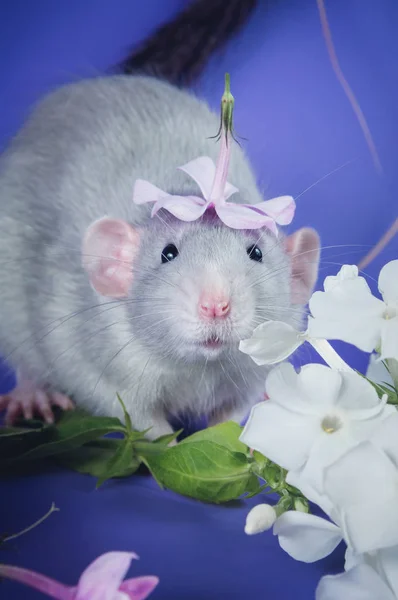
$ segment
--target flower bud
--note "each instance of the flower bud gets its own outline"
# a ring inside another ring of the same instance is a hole
[[[309,505],[307,500],[303,497],[296,497],[293,502],[294,510],[301,512],[308,513],[309,513]]]
[[[246,519],[245,532],[246,534],[251,535],[263,532],[270,529],[274,524],[276,520],[277,516],[275,510],[271,505],[265,504],[258,504],[249,512]]]

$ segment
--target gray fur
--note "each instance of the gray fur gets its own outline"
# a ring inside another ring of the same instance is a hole
[[[249,336],[256,325],[268,318],[296,323],[296,310],[289,306],[289,263],[281,245],[266,231],[259,242],[265,258],[262,264],[249,260],[245,247],[256,242],[261,234],[235,231],[207,218],[191,224],[180,222],[165,214],[151,220],[148,207],[134,205],[131,198],[135,179],[146,179],[168,192],[181,194],[200,193],[193,181],[175,168],[203,154],[216,159],[219,145],[207,138],[217,132],[219,121],[204,102],[167,84],[147,77],[115,76],[68,85],[52,94],[39,105],[3,157],[0,166],[0,348],[10,361],[41,383],[71,395],[78,405],[98,414],[121,415],[115,392],[120,392],[137,428],[153,426],[152,436],[168,432],[167,413],[207,414],[214,419],[243,416],[252,403],[262,398],[265,372],[237,349],[239,339]],[[81,242],[88,225],[104,215],[122,219],[143,229],[142,244],[129,300],[118,301],[102,298],[91,288],[81,264]],[[201,281],[213,270],[229,281],[235,326],[217,332],[232,342],[227,352],[206,359],[189,341],[206,334],[194,318],[193,306]],[[236,144],[233,149],[229,179],[241,191],[230,200],[254,203],[262,200],[246,158]],[[181,253],[175,261],[161,265],[160,254],[166,243],[175,243]]]

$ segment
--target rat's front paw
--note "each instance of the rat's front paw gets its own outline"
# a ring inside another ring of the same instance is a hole
[[[74,404],[69,397],[58,392],[49,392],[29,384],[23,384],[18,386],[8,394],[4,395],[0,395],[0,412],[4,410],[6,411],[5,421],[7,426],[13,425],[18,418],[22,416],[26,419],[31,419],[35,416],[40,417],[50,424],[54,422],[53,406],[57,406],[64,410],[69,410],[74,408]]]

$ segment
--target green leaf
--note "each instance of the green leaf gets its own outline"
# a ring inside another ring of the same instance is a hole
[[[88,442],[92,441],[110,433],[117,432],[126,433],[126,429],[117,418],[103,417],[94,417],[82,411],[76,410],[64,413],[56,425],[48,429],[49,437],[44,440],[38,438],[38,444],[26,450],[20,446],[5,459],[1,464],[6,466],[15,461],[20,461],[35,460],[50,456],[56,455],[79,447]]]
[[[259,480],[255,474],[252,474],[252,475],[248,480],[245,491],[245,492],[249,495],[244,497],[252,497],[258,494],[264,489],[269,486],[267,484],[265,485],[260,485],[260,484]]]
[[[135,472],[138,468],[141,461],[135,457],[133,451],[134,445],[133,441],[126,437],[119,446],[116,451],[103,466],[103,471],[97,481],[96,488],[100,487],[106,480],[116,477],[126,476],[126,473]]]
[[[33,429],[19,427],[13,428],[0,428],[0,470],[5,466],[5,462],[14,457],[21,455],[42,444],[44,444],[50,440],[54,434],[55,427],[51,425],[43,425],[42,423],[41,427],[37,427]]]
[[[167,446],[172,442],[177,439],[177,438],[183,431],[183,429],[181,429],[177,431],[172,433],[161,436],[160,437],[155,439],[152,443],[155,444],[164,445],[162,446]]]
[[[202,501],[219,503],[238,498],[243,495],[247,488],[252,489],[254,476],[250,470],[250,463],[244,453],[234,451],[213,441],[205,439],[195,441],[191,439],[168,449],[162,453],[142,457],[144,461],[160,485],[176,492]]]
[[[98,478],[103,475],[105,467],[123,442],[125,441],[122,439],[102,438],[88,443],[81,447],[62,454],[57,455],[56,459],[58,463],[65,467],[84,474],[88,474]],[[132,459],[131,467],[126,470],[125,477],[132,474],[136,471],[134,460]],[[139,462],[136,458],[137,467],[139,466]]]
[[[175,440],[182,431],[180,430],[175,432],[161,436],[153,441],[150,441],[146,439],[139,440],[134,444],[134,448],[137,454],[143,457],[148,456],[157,455],[162,453],[166,451],[170,443]]]
[[[133,429],[131,418],[129,414],[126,409],[125,405],[120,395],[117,393],[116,395],[120,404],[121,404],[123,410],[125,421],[126,427],[128,434],[132,433]]]
[[[2,438],[17,437],[23,435],[29,434],[33,432],[41,432],[53,426],[54,425],[49,425],[37,420],[31,420],[27,421],[23,421],[23,425],[14,427],[0,427],[0,444]]]
[[[253,470],[261,476],[261,475],[264,470],[271,462],[264,455],[259,452],[254,450],[252,456],[254,461]]]
[[[241,435],[243,428],[235,422],[229,421],[217,425],[197,432],[186,438],[179,443],[180,446],[184,446],[193,442],[193,443],[205,441],[210,441],[220,445],[234,452],[248,454],[249,450],[248,447],[239,440],[239,436]]]

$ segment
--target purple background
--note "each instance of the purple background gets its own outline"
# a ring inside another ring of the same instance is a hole
[[[320,231],[323,246],[338,246],[324,250],[320,278],[337,271],[341,262],[355,263],[367,253],[397,216],[398,98],[397,39],[398,7],[396,0],[336,0],[326,2],[332,32],[341,65],[368,120],[384,170],[383,178],[376,173],[354,113],[331,69],[322,36],[315,0],[281,0],[262,3],[243,34],[220,55],[214,59],[196,88],[217,108],[225,70],[231,72],[232,90],[236,99],[236,129],[249,141],[244,143],[262,186],[272,195],[287,194],[297,195],[335,169],[350,163],[305,192],[298,200],[294,229],[309,224]],[[298,564],[282,552],[271,533],[248,538],[242,531],[248,506],[238,504],[228,508],[207,506],[160,491],[149,476],[111,483],[95,493],[93,479],[58,470],[0,482],[1,510],[0,531],[18,531],[40,517],[54,500],[61,510],[39,528],[0,550],[0,560],[33,568],[71,584],[77,581],[79,573],[100,553],[114,549],[136,550],[143,558],[130,572],[159,574],[162,583],[152,597],[160,599],[279,598],[290,600],[311,597],[321,573],[342,568],[342,550],[321,563],[310,565]],[[31,105],[51,89],[66,82],[103,73],[121,60],[129,49],[187,3],[182,0],[148,0],[139,3],[128,0],[16,0],[0,3],[0,145],[2,149],[22,123]],[[373,287],[381,265],[398,256],[397,238],[366,271]],[[0,595],[5,598],[33,600],[43,597],[25,588],[3,582]],[[367,357],[354,349],[337,345],[355,368],[366,369]],[[5,377],[0,386],[2,392],[13,383]],[[298,360],[309,360],[309,350],[303,349]]]

